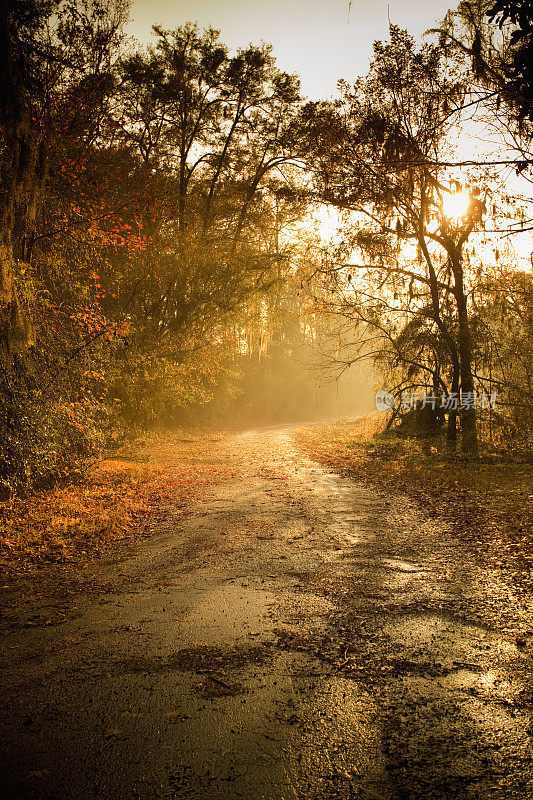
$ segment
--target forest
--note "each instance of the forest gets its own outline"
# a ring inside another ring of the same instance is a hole
[[[129,27],[137,0],[43,0],[0,0],[0,583],[2,798],[17,800],[349,800],[531,800],[533,796],[533,574],[533,9],[529,0],[462,0],[421,37],[390,20],[364,74],[340,76],[333,96],[306,97],[298,74],[282,69],[275,46],[260,38],[236,48],[222,30],[184,18],[176,2],[174,27],[154,21],[149,40],[136,41]],[[361,44],[371,3],[342,4]],[[210,10],[239,7],[240,0],[209,1]]]
[[[380,383],[404,402],[395,408],[394,423],[445,431],[448,443],[474,455],[482,445],[528,444],[532,428],[532,289],[530,252],[531,78],[529,70],[530,24],[525,4],[462,3],[421,46],[406,32],[392,26],[389,41],[376,44],[370,72],[352,85],[341,80],[337,99],[309,102],[300,96],[298,77],[278,70],[269,45],[259,44],[231,53],[217,31],[187,23],[171,31],[154,26],[151,45],[142,48],[123,36],[127,8],[123,3],[15,1],[3,4],[1,85],[2,413],[1,477],[7,492],[46,483],[76,468],[84,459],[147,427],[206,421],[278,421],[327,412],[332,390],[316,372],[333,379],[360,359],[373,360]],[[321,237],[316,214],[326,207],[335,209],[338,230],[329,240]],[[404,399],[419,391],[440,400],[414,410]],[[459,392],[488,398],[484,408],[460,407]]]

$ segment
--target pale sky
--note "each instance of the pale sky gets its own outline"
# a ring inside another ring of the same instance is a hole
[[[249,0],[132,0],[132,20],[128,31],[143,43],[149,41],[151,24],[159,23],[168,28],[174,28],[188,21],[198,22],[201,27],[210,25],[221,30],[221,39],[231,48],[264,41],[272,44],[279,69],[300,74],[304,94],[314,99],[334,94],[338,78],[352,79],[367,72],[373,40],[387,38],[389,20],[418,36],[443,17],[450,6],[450,0],[366,0],[352,0],[350,12],[347,0],[266,0],[260,3]]]

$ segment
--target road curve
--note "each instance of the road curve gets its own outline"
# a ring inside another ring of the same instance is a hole
[[[515,603],[495,574],[478,563],[445,528],[401,496],[388,496],[324,469],[295,449],[291,430],[270,429],[214,439],[210,461],[231,467],[224,479],[201,491],[189,516],[166,522],[157,535],[117,560],[92,565],[97,590],[80,597],[60,624],[7,629],[3,636],[0,797],[39,800],[142,799],[243,800],[440,800],[533,798],[532,738],[533,678],[530,650],[516,646],[515,633],[531,626],[529,611]]]

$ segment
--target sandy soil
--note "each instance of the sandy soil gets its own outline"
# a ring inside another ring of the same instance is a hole
[[[45,800],[163,798],[274,800],[325,800],[359,798],[370,800],[533,799],[531,610],[442,525],[404,497],[383,494],[320,467],[295,449],[291,430],[271,429],[213,439],[209,457],[214,465],[232,465],[221,480],[198,491],[193,514],[163,523],[155,536],[109,561],[92,563],[83,593],[7,614],[2,636],[1,751],[0,797]]]

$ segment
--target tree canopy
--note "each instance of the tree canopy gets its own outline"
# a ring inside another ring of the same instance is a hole
[[[369,74],[340,83],[336,100],[310,103],[301,97],[298,77],[278,69],[269,44],[250,45],[231,52],[218,31],[188,22],[171,31],[155,25],[149,46],[129,45],[122,34],[128,10],[122,0],[5,0],[0,9],[0,228],[2,481],[7,490],[39,484],[77,468],[85,459],[140,427],[258,410],[270,420],[329,402],[312,370],[338,366],[340,370],[361,358],[372,358],[395,393],[422,391],[440,400],[424,413],[426,430],[445,428],[452,451],[459,434],[464,454],[476,455],[488,416],[465,398],[497,389],[507,407],[489,410],[490,431],[531,430],[531,403],[521,396],[532,380],[529,354],[531,279],[506,234],[527,228],[528,190],[508,189],[509,171],[528,186],[531,108],[531,16],[524,2],[462,3],[424,44],[392,25],[388,42],[376,42]],[[464,149],[481,123],[507,137],[505,156],[467,155]],[[312,217],[326,207],[337,209],[341,230],[333,244],[316,237]],[[403,423],[410,409],[398,404],[390,424]],[[510,368],[505,357],[518,347],[523,356]],[[277,398],[266,400],[269,385]]]

